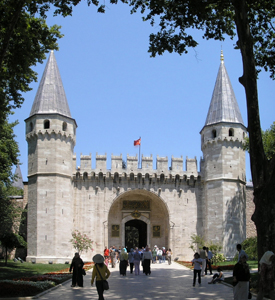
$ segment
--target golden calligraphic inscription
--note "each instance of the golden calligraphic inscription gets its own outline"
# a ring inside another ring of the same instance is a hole
[[[150,210],[150,201],[134,201],[124,200],[122,209],[137,210]]]
[[[112,232],[111,230],[112,234],[112,237],[119,237],[120,230],[120,226],[118,225],[112,225]]]
[[[140,217],[141,215],[141,213],[137,210],[135,210],[135,211],[131,213],[131,216],[136,219]]]
[[[153,237],[160,237],[160,226],[158,225],[154,226],[153,227]]]

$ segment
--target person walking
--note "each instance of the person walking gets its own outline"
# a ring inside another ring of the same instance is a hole
[[[157,251],[157,256],[160,264],[162,261],[162,250],[160,247]]]
[[[238,262],[239,262],[242,255],[245,255],[246,256],[246,260],[248,260],[248,255],[244,252],[246,251],[242,250],[242,248],[241,244],[237,244],[236,248],[239,253],[238,258]]]
[[[82,272],[84,264],[81,258],[80,257],[79,253],[75,253],[75,255],[73,259],[72,260],[69,271],[71,272],[73,269],[72,283],[71,287],[75,287],[76,285],[80,287],[83,287],[83,276]]]
[[[211,251],[210,251],[208,247],[206,247],[207,258],[206,261],[205,275],[207,275],[207,266],[208,268],[211,276],[213,274],[212,271],[212,261],[213,255]]]
[[[235,265],[233,271],[233,288],[234,300],[241,300],[248,299],[249,290],[249,286],[250,274],[249,267],[247,263],[247,256],[243,253],[240,258],[240,261],[236,264]]]
[[[108,248],[106,247],[108,246],[105,246],[104,253],[104,258],[107,259],[108,258],[109,260],[109,254],[110,252]]]
[[[166,257],[166,251],[165,247],[162,247],[162,262],[165,263]]]
[[[116,255],[115,250],[111,249],[110,252],[111,266],[113,268],[115,268],[116,260]]]
[[[264,294],[269,294],[269,297],[273,300],[275,300],[274,283],[274,272],[275,256],[273,252],[271,251],[266,251],[262,257],[259,263],[260,265],[259,272],[260,276],[259,285],[259,290],[257,298],[257,300],[262,300],[264,296]]]
[[[145,250],[143,253],[142,262],[143,260],[143,274],[144,272],[146,276],[151,274],[151,270],[150,265],[153,258],[152,255],[151,251],[147,246]]]
[[[199,253],[201,260],[202,258],[202,267],[201,276],[204,276],[205,275],[206,261],[207,257],[206,248],[205,245],[200,251],[200,255]]]
[[[157,246],[155,245],[152,251],[153,263],[153,264],[156,263],[157,251]]]
[[[131,275],[133,273],[134,263],[134,250],[135,249],[131,248],[129,254],[128,253],[128,258],[130,266],[130,271]]]
[[[170,248],[169,248],[166,254],[167,254],[168,265],[171,265],[172,252]]]
[[[195,287],[196,281],[196,277],[198,274],[198,282],[200,286],[201,284],[201,269],[203,261],[200,257],[199,253],[195,253],[194,255],[194,259],[191,261],[194,266],[194,270],[193,273],[194,271],[193,280],[193,287]]]
[[[140,271],[140,266],[141,256],[137,247],[136,250],[134,254],[134,263],[135,271],[135,275],[139,275]]]
[[[120,257],[120,262],[119,267],[120,271],[120,275],[126,276],[126,272],[128,264],[128,256],[126,248],[124,248],[121,250]]]
[[[95,279],[96,277],[96,285],[97,291],[99,298],[97,299],[101,300],[104,300],[103,293],[104,293],[103,282],[103,281],[108,279],[110,275],[110,271],[109,270],[104,263],[104,258],[102,255],[98,254],[96,254],[93,258],[93,260],[95,264],[93,268],[92,276],[91,281],[91,285],[92,287]]]

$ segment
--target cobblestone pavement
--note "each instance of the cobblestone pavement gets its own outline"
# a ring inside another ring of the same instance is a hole
[[[127,277],[120,276],[118,266],[110,269],[111,275],[108,280],[110,286],[110,290],[104,292],[104,296],[105,300],[113,300],[117,299],[130,300],[146,300],[157,299],[157,300],[176,299],[197,300],[206,299],[233,300],[233,294],[232,288],[223,284],[208,284],[212,277],[209,275],[202,277],[202,281],[201,286],[192,286],[193,272],[185,267],[175,263],[168,265],[167,262],[163,264],[155,264],[151,265],[151,275],[147,276],[141,272],[139,276],[130,273],[127,267]],[[41,300],[67,300],[98,299],[97,293],[95,285],[91,288],[91,272],[90,270],[84,278],[84,288],[70,288],[71,281],[58,288],[40,297]],[[232,276],[232,273],[228,272],[224,276]]]

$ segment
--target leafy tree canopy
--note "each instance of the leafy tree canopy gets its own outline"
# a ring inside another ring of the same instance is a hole
[[[274,156],[275,158],[275,122],[273,122],[273,123],[270,127],[270,129],[265,130],[267,131],[262,131],[262,136],[265,154],[268,160],[271,160]],[[249,138],[246,138],[245,144],[243,146],[244,150],[248,151],[249,153]]]
[[[151,25],[160,30],[150,35],[150,42],[149,51],[152,56],[161,55],[166,51],[170,52],[175,52],[180,54],[188,52],[188,48],[195,47],[199,44],[195,39],[193,33],[190,29],[197,29],[202,31],[202,37],[206,39],[223,40],[226,34],[233,39],[236,34],[236,5],[234,0],[229,1],[213,0],[209,1],[201,0],[183,0],[179,1],[169,0],[153,0],[149,1],[133,0],[128,0],[129,5],[133,7],[131,11],[133,14],[139,10],[144,14],[143,21],[150,21]],[[270,71],[273,79],[275,76],[275,33],[273,23],[275,15],[275,1],[264,1],[260,0],[256,1],[248,0],[241,2],[245,2],[248,19],[249,24],[254,43],[254,50],[256,65]],[[237,42],[236,48],[239,47]]]
[[[15,136],[13,130],[14,126],[16,126],[17,122],[10,123],[6,120],[4,120],[1,127],[0,134],[0,181],[1,189],[9,187],[13,178],[12,173],[12,167],[18,163],[18,159],[17,158],[19,154],[19,150],[17,142],[14,140]]]

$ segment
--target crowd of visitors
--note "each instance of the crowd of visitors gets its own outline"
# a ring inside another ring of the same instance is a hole
[[[127,267],[130,266],[130,274],[140,275],[140,266],[142,266],[142,271],[146,276],[151,274],[151,264],[168,262],[169,266],[172,261],[172,252],[170,248],[167,251],[164,246],[159,248],[156,244],[152,249],[147,246],[140,248],[136,247],[135,249],[131,248],[128,254],[126,247],[116,249],[115,245],[110,248],[104,247],[103,255],[99,254],[95,255],[93,259],[95,266],[93,269],[91,284],[96,280],[96,286],[99,298],[103,300],[104,285],[103,283],[110,275],[109,266],[115,268],[116,264],[119,264],[119,271],[121,276],[126,276],[127,272]],[[238,260],[233,269],[233,295],[235,300],[251,299],[250,286],[250,271],[247,262],[248,256],[242,248],[240,244],[235,247],[239,253]],[[259,291],[257,296],[257,300],[262,300],[265,294],[269,294],[271,299],[275,300],[274,283],[274,276],[275,254],[271,251],[266,251],[258,264],[260,265],[259,272],[260,277],[259,286]],[[194,288],[198,277],[198,284],[201,285],[201,277],[206,275],[209,270],[209,275],[213,275],[212,270],[212,264],[213,254],[207,247],[204,247],[194,254],[194,258],[191,262],[194,267],[193,284]],[[78,286],[83,288],[83,272],[85,273],[83,268],[84,264],[78,252],[75,255],[70,266],[70,272],[73,271],[72,282],[72,287]],[[224,281],[224,273],[220,266],[208,284],[213,284]]]

